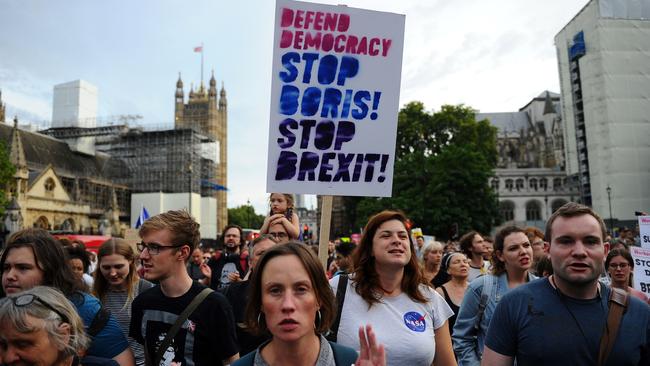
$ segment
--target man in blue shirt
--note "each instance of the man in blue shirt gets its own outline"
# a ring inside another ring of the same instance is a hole
[[[606,235],[604,222],[591,208],[575,203],[568,203],[554,213],[548,220],[545,235],[550,244],[549,252],[554,271],[551,277],[532,282],[514,290],[504,296],[496,309],[489,327],[482,361],[482,365],[512,365],[515,358],[518,365],[597,365],[600,340],[607,320],[610,289],[598,283],[598,278],[603,271],[604,261],[609,246],[602,241]],[[650,307],[634,297],[628,296],[628,306],[622,318],[616,341],[604,365],[649,365],[648,351],[650,344]]]

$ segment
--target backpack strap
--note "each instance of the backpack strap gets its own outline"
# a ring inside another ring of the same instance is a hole
[[[97,312],[88,328],[87,333],[92,339],[105,327],[109,320],[110,316],[110,311],[106,309],[102,304],[100,308]]]
[[[203,301],[206,297],[214,291],[210,288],[206,288],[201,291],[183,311],[178,317],[175,322],[167,333],[164,339],[160,345],[155,355],[154,363],[150,365],[159,365],[166,350],[171,343],[174,337],[188,318]]]
[[[609,310],[606,324],[601,337],[598,355],[598,365],[600,366],[604,365],[614,345],[623,315],[627,307],[628,301],[628,293],[622,289],[611,287],[610,290],[611,290],[608,302],[608,308]]]
[[[358,355],[356,351],[348,347],[342,346],[330,341],[329,343],[331,347],[336,366],[348,366],[352,365],[357,361]]]
[[[337,336],[338,330],[340,323],[342,311],[347,289],[348,280],[349,278],[347,274],[340,274],[339,278],[336,295],[337,305],[337,314],[333,322],[329,332],[326,337],[329,341],[333,342],[337,342]]]
[[[480,329],[480,325],[482,321],[486,307],[490,297],[492,291],[493,283],[491,276],[487,275],[482,275],[483,284],[479,301],[479,305],[477,313],[477,321],[475,322],[474,329],[477,335],[478,335]]]

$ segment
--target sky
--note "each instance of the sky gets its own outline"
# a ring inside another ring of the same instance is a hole
[[[16,113],[20,120],[47,127],[51,119],[53,85],[82,78],[98,87],[98,116],[141,115],[140,124],[154,128],[173,127],[175,85],[180,71],[187,95],[189,86],[200,82],[200,54],[193,52],[194,47],[204,45],[204,83],[208,82],[212,69],[219,86],[225,85],[228,103],[228,207],[234,207],[250,202],[259,214],[267,212],[266,174],[275,2],[270,0],[227,1],[116,0],[112,1],[56,0],[0,1],[0,89],[11,120]],[[560,92],[554,37],[578,12],[588,0],[419,0],[372,0],[334,1],[324,0],[323,3],[405,14],[406,23],[399,106],[417,100],[433,111],[446,104],[464,104],[482,112],[501,112],[516,111],[545,90]],[[315,198],[309,197],[307,203],[315,205]]]

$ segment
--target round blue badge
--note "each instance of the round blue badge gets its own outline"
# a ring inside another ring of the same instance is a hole
[[[424,332],[426,327],[425,317],[417,312],[406,312],[403,317],[405,325],[411,330],[417,332]]]

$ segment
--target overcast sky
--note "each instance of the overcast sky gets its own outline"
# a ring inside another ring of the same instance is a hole
[[[258,213],[266,212],[266,162],[274,14],[275,1],[143,1],[0,0],[0,87],[3,101],[23,120],[47,121],[51,119],[53,85],[81,78],[99,87],[99,116],[140,114],[144,125],[173,126],[175,84],[180,71],[186,87],[200,82],[200,55],[192,50],[203,42],[206,84],[212,69],[219,84],[224,83],[228,100],[229,208],[251,201]],[[400,105],[416,100],[422,101],[429,110],[438,110],[442,104],[464,104],[484,112],[516,111],[544,90],[559,92],[556,54],[553,38],[588,0],[501,0],[339,1],[321,2],[406,14],[406,24]]]

